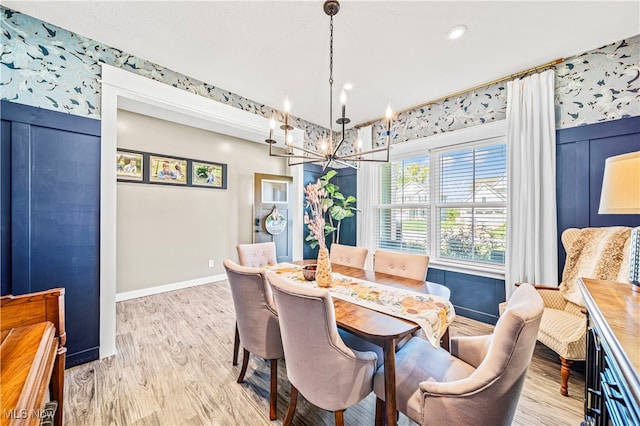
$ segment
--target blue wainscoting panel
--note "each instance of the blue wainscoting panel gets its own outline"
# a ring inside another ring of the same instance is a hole
[[[599,215],[598,211],[605,161],[608,157],[640,150],[640,116],[623,119],[559,130],[556,134],[557,196],[558,253],[559,280],[561,278],[566,258],[566,253],[560,241],[561,233],[568,228],[600,227],[609,226],[640,226],[640,215]]]
[[[11,266],[11,183],[10,178],[11,174],[11,146],[10,142],[11,132],[11,122],[4,120],[0,121],[0,228],[1,232],[0,245],[0,295],[10,294]]]
[[[11,173],[9,177],[11,190],[10,203],[9,233],[5,233],[5,220],[3,216],[3,249],[9,240],[10,250],[7,257],[10,267],[9,285],[3,285],[3,291],[17,295],[60,287],[65,288],[65,306],[67,341],[67,367],[97,359],[99,346],[99,275],[100,161],[100,121],[6,102],[2,103],[3,130],[6,122],[9,127]],[[6,184],[3,171],[3,189]]]
[[[451,301],[455,307],[456,314],[487,323],[495,324],[499,316],[498,304],[505,300],[505,284],[504,280],[497,279],[461,273],[437,269],[429,267],[427,275],[427,281],[443,284],[451,290]]]

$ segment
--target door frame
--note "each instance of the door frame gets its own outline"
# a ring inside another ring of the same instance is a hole
[[[116,171],[113,165],[117,147],[117,112],[119,108],[138,113],[264,144],[264,140],[270,128],[270,119],[234,107],[106,64],[102,64],[101,131],[101,144],[100,259],[100,359],[116,354],[116,238],[117,190]],[[293,257],[302,259],[302,167],[289,167],[289,174],[294,178],[292,191],[294,224],[293,237]],[[295,144],[303,141],[304,132],[300,129],[291,130]],[[284,138],[284,132],[277,128],[274,137],[282,145]]]

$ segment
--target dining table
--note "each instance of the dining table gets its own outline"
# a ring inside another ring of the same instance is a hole
[[[382,347],[383,355],[385,394],[385,413],[376,412],[376,418],[384,418],[386,425],[395,426],[397,422],[395,357],[397,343],[402,339],[421,329],[419,325],[412,321],[394,316],[334,297],[333,301],[337,326],[363,339]],[[429,288],[441,285],[423,281],[391,275],[366,269],[362,269],[336,264],[331,264],[332,272],[357,279],[406,290],[429,294]],[[449,350],[449,328],[443,333],[440,343],[443,348]],[[311,260],[292,262],[297,265],[302,265],[316,262]]]

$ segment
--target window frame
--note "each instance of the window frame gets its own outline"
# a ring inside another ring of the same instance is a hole
[[[462,204],[460,203],[442,203],[438,197],[440,189],[440,154],[460,150],[472,149],[501,144],[506,144],[506,123],[504,119],[500,121],[458,130],[393,145],[390,157],[391,162],[429,155],[429,204],[381,204],[380,197],[381,188],[380,173],[375,181],[377,201],[373,206],[376,213],[376,224],[373,230],[376,234],[374,241],[377,249],[379,234],[379,214],[382,209],[415,208],[429,208],[429,247],[430,265],[443,270],[483,276],[499,279],[504,279],[505,273],[505,265],[485,262],[446,258],[441,257],[439,240],[440,230],[440,222],[438,214],[438,208]],[[494,202],[488,203],[467,203],[463,207],[472,208],[482,207],[491,208],[507,208],[507,200],[503,203]],[[507,188],[510,181],[507,175]],[[507,163],[509,151],[507,146]]]

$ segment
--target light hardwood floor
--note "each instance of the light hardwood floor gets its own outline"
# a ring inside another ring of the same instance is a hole
[[[236,383],[240,367],[231,365],[235,320],[228,282],[219,282],[117,303],[117,356],[67,369],[65,383],[65,425],[265,425],[282,424],[290,393],[284,363],[280,362],[278,390],[278,420],[271,422],[268,417],[269,363],[252,355],[244,384]],[[568,398],[559,395],[559,362],[555,353],[539,343],[536,347],[514,422],[518,425],[578,425],[581,421],[584,375],[582,371],[572,372]],[[333,425],[333,415],[309,404],[301,397],[298,402],[294,425]],[[366,425],[374,423],[375,398],[373,394],[345,412],[345,424],[350,425]],[[451,335],[476,335],[490,333],[493,326],[458,316],[452,325]],[[408,418],[400,416],[400,425],[415,425]]]

